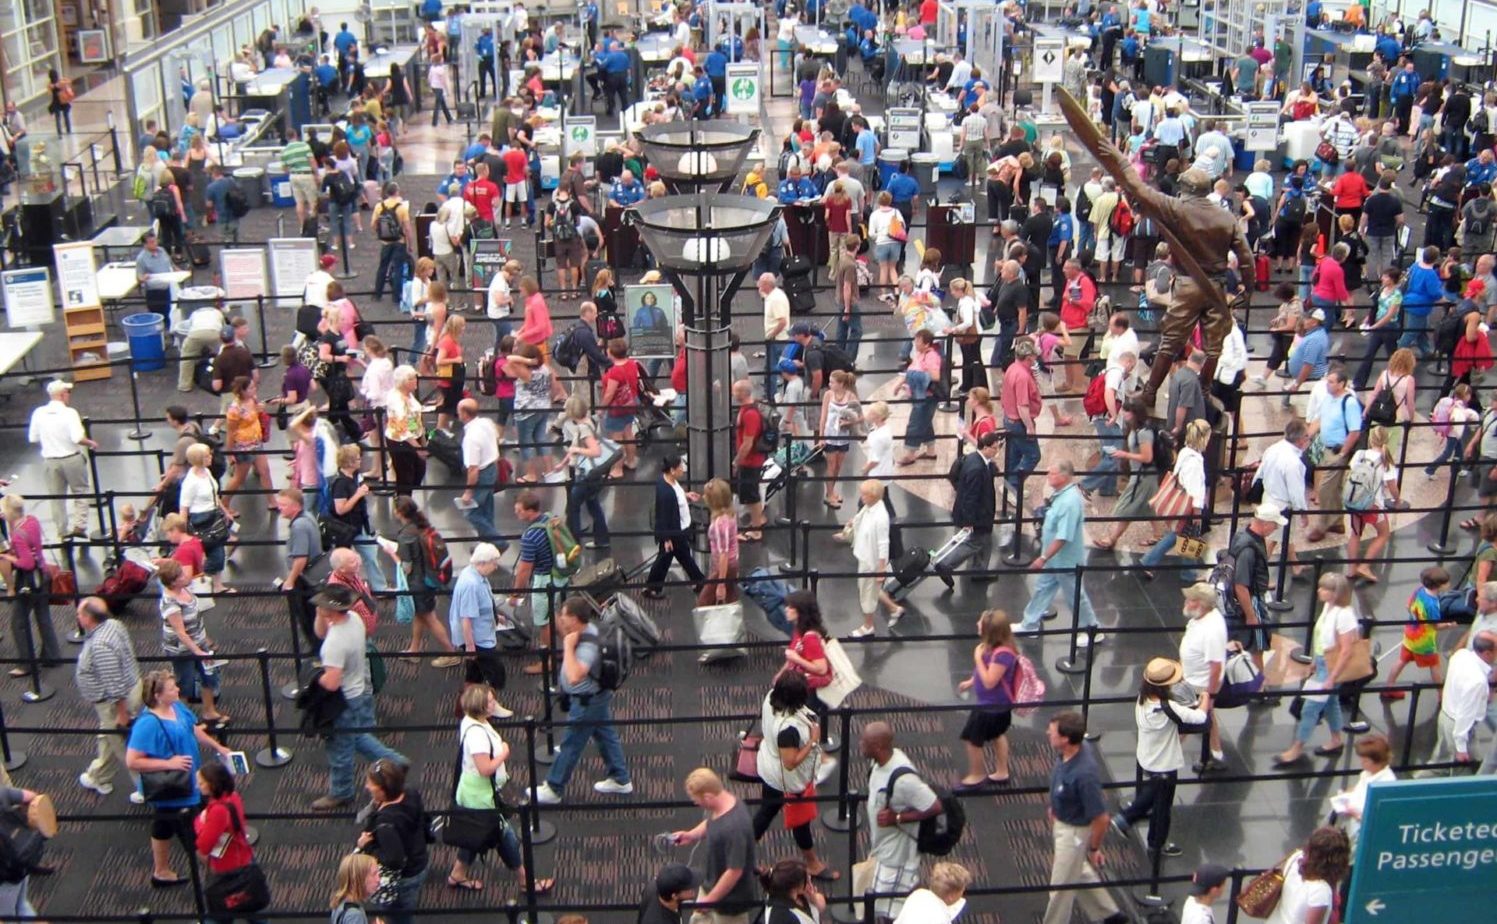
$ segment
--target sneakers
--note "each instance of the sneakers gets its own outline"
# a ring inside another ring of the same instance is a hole
[[[1093,638],[1096,644],[1102,644],[1106,639],[1106,635],[1098,631],[1093,637],[1085,633],[1079,633],[1077,641],[1078,647],[1087,647],[1093,643]]]
[[[490,717],[503,720],[511,718],[515,715],[514,711],[503,706],[496,702],[494,709],[490,711]]]
[[[436,658],[431,661],[431,666],[435,668],[445,669],[459,666],[462,662],[461,658],[457,656],[444,656]]]
[[[137,790],[133,790],[129,796],[129,800],[132,804],[139,805],[143,805],[146,801],[142,793]]]
[[[78,780],[79,785],[86,789],[94,792],[100,795],[107,796],[111,794],[114,790],[114,785],[107,783],[96,782],[86,771],[79,775]]]
[[[876,635],[876,630],[874,626],[862,625],[848,633],[850,638],[859,639]]]
[[[606,778],[595,783],[593,787],[594,791],[603,794],[628,795],[634,793],[634,787],[632,782],[624,783],[620,783],[610,778]]]
[[[561,803],[562,797],[551,788],[548,783],[543,783],[536,789],[535,796],[535,801],[541,805],[556,805]]]
[[[1111,827],[1121,836],[1127,837],[1131,829],[1131,826],[1121,813],[1116,813],[1111,816],[1110,821]]]
[[[1033,637],[1038,635],[1041,630],[1041,626],[1031,626],[1021,623],[1020,625],[1013,627],[1013,633],[1016,635]]]
[[[823,784],[833,776],[837,770],[838,766],[838,761],[834,758],[823,756],[818,765],[814,781],[818,786]]]
[[[331,812],[350,805],[353,803],[353,799],[341,799],[325,795],[318,798],[311,803],[311,810],[319,812]]]

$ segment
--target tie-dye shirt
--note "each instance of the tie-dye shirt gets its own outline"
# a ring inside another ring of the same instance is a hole
[[[1427,588],[1420,586],[1409,599],[1408,608],[1411,620],[1405,627],[1403,645],[1406,650],[1415,655],[1432,655],[1437,653],[1437,634],[1435,626],[1442,619],[1439,597]]]

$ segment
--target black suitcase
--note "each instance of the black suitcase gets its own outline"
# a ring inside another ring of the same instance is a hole
[[[595,563],[587,565],[580,569],[569,583],[568,587],[570,591],[585,594],[591,599],[596,607],[600,609],[618,592],[624,588],[629,577],[613,558],[605,558]]]
[[[466,472],[462,462],[462,453],[460,440],[456,436],[440,430],[433,430],[428,437],[427,448],[431,457],[436,459],[446,466],[452,473],[457,474]]]
[[[199,240],[189,239],[188,246],[190,261],[194,267],[208,267],[212,262],[212,256],[210,248]]]
[[[454,114],[456,119],[460,121],[472,121],[476,119],[477,115],[477,105],[473,102],[460,102],[456,104]]]
[[[801,254],[792,254],[784,259],[782,263],[781,274],[784,284],[788,287],[792,280],[798,280],[805,279],[808,285],[815,268],[809,256]]]
[[[886,579],[883,589],[897,600],[902,599],[925,575],[930,563],[931,555],[929,550],[921,548],[910,548],[895,563],[892,574]]]
[[[213,387],[213,358],[201,358],[194,364],[194,382],[197,387],[211,394],[217,394]]]

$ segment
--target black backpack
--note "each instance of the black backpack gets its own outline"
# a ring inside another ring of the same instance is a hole
[[[1467,235],[1473,235],[1479,237],[1484,237],[1490,234],[1492,226],[1493,210],[1492,206],[1481,199],[1475,199],[1472,204],[1470,213],[1467,217],[1465,231]]]
[[[856,375],[857,371],[854,358],[838,346],[831,344],[825,344],[820,347],[822,355],[822,368],[824,377],[828,377],[832,372],[840,371]]]
[[[1089,220],[1093,205],[1091,198],[1087,193],[1084,184],[1079,190],[1073,212],[1077,219],[1084,222]]]
[[[194,436],[196,443],[207,446],[211,451],[210,462],[207,469],[215,479],[221,481],[227,473],[227,465],[228,459],[221,440],[200,429]]]
[[[236,183],[229,187],[224,197],[224,204],[230,217],[237,220],[248,214],[251,208],[248,198],[241,187]]]
[[[945,856],[950,854],[960,840],[966,824],[965,810],[958,798],[947,789],[932,787],[942,808],[938,813],[920,821],[917,834],[917,849],[922,854],[932,856]],[[892,772],[884,790],[885,806],[889,805],[895,783],[904,775],[917,775],[911,767],[899,767]]]
[[[176,216],[176,206],[169,188],[164,187],[157,190],[152,196],[149,203],[149,212],[151,218],[159,220],[169,220]]]
[[[1168,472],[1172,470],[1175,459],[1175,449],[1173,435],[1168,429],[1147,424],[1147,428],[1153,433],[1154,438],[1153,442],[1154,452],[1152,465],[1158,472]]]
[[[622,619],[604,617],[599,619],[598,640],[599,655],[588,674],[602,689],[611,691],[619,689],[628,678],[634,657],[633,644],[627,634]]]
[[[333,170],[329,180],[329,198],[336,204],[345,206],[350,204],[357,198],[358,189],[345,173],[340,170]]]
[[[15,808],[0,809],[0,883],[11,884],[19,883],[41,864],[46,841],[41,833],[28,827],[25,817]]]
[[[1465,325],[1464,319],[1466,314],[1452,309],[1437,325],[1434,334],[1434,345],[1437,353],[1450,356],[1464,335]]]
[[[564,205],[557,204],[553,219],[552,230],[553,241],[560,243],[569,242],[577,237],[578,231],[575,213],[575,208],[570,202]]]
[[[771,455],[778,451],[781,426],[781,414],[772,406],[765,402],[755,402],[755,407],[761,416],[762,426],[754,448],[756,452]]]
[[[1387,427],[1395,423],[1397,415],[1397,400],[1395,396],[1396,388],[1404,377],[1390,380],[1388,387],[1381,390],[1368,409],[1366,416],[1369,423]]]
[[[578,333],[584,325],[583,321],[576,321],[563,334],[557,337],[552,347],[552,354],[556,362],[568,369],[575,372],[580,361],[583,357],[584,353]]]
[[[403,238],[403,231],[398,214],[398,204],[394,206],[382,205],[378,215],[375,220],[375,229],[377,239],[387,243],[400,242]]]
[[[1288,195],[1279,216],[1294,224],[1303,224],[1306,212],[1306,196],[1301,193]]]

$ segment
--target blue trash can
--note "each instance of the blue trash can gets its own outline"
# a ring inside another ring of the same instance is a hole
[[[903,164],[909,157],[909,152],[903,149],[891,148],[886,148],[878,155],[878,165],[880,177],[880,188],[887,188],[890,180],[899,173]]]
[[[271,204],[278,208],[286,208],[294,206],[295,202],[291,186],[291,178],[280,162],[271,162],[268,166],[266,174],[271,196]]]
[[[1252,172],[1256,160],[1261,156],[1260,152],[1246,150],[1242,139],[1234,139],[1235,157],[1235,168],[1240,171]]]
[[[161,371],[165,366],[164,333],[164,319],[154,312],[143,312],[121,318],[121,324],[124,329],[129,347],[132,371],[137,372]]]

